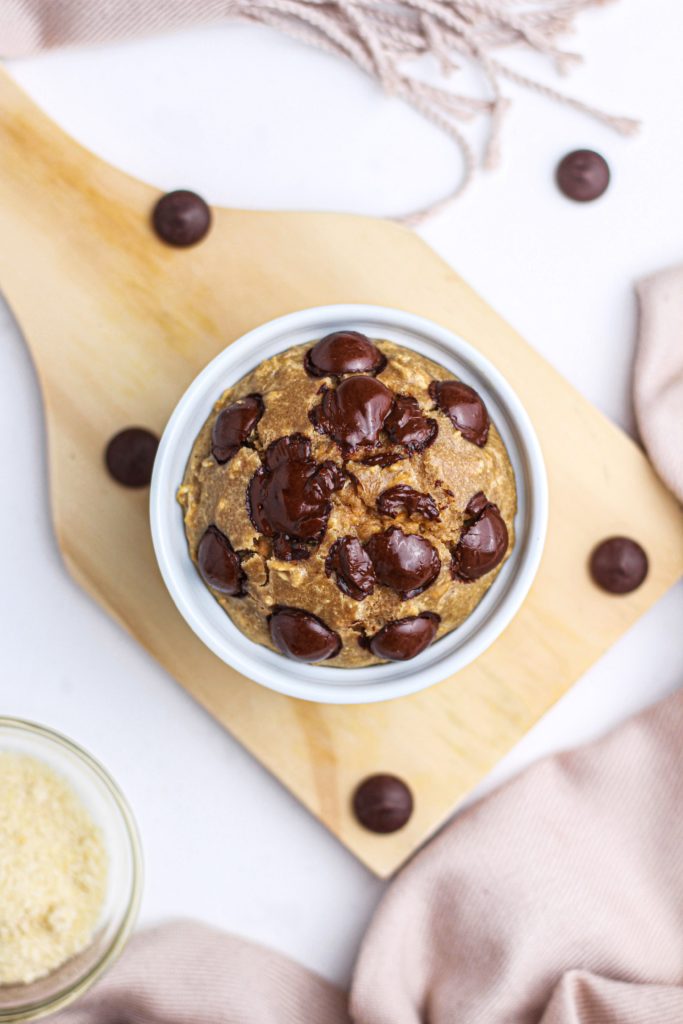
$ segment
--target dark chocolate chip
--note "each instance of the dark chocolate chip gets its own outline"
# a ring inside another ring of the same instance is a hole
[[[387,360],[374,343],[361,333],[353,331],[339,331],[328,335],[316,343],[304,356],[304,365],[307,372],[314,377],[337,376],[346,374],[373,373],[381,372],[385,368]]]
[[[296,560],[309,557],[312,546],[319,544],[324,535],[331,510],[330,496],[347,482],[343,471],[331,461],[316,463],[312,457],[310,440],[300,433],[278,439],[270,444],[264,456],[264,464],[253,476],[248,486],[247,502],[250,518],[256,529],[266,536],[274,538],[274,552],[279,559]]]
[[[559,188],[566,197],[579,202],[588,202],[598,198],[607,190],[610,180],[610,172],[608,164],[602,156],[595,151],[583,149],[571,152],[562,159],[556,168],[556,181]]]
[[[508,547],[508,530],[497,506],[488,500],[482,492],[478,492],[468,503],[464,525],[459,541],[452,553],[451,572],[453,578],[466,582],[474,581],[493,570],[502,562]]]
[[[469,501],[465,510],[465,517],[471,521],[477,516],[485,511],[488,506],[492,504],[488,500],[483,491],[478,491]]]
[[[261,396],[257,394],[250,394],[221,410],[214,423],[212,431],[212,453],[217,462],[223,464],[230,460],[249,437],[263,415],[264,405]]]
[[[382,382],[370,376],[356,376],[346,377],[336,388],[325,391],[320,405],[312,410],[311,417],[316,428],[332,437],[347,454],[360,446],[373,446],[377,444],[381,430],[393,404],[393,395]]]
[[[377,499],[377,508],[380,514],[395,518],[402,513],[409,515],[417,514],[431,520],[439,518],[439,511],[435,501],[430,495],[418,491],[408,485],[398,484],[382,492]]]
[[[155,205],[152,216],[153,226],[159,238],[168,244],[177,247],[186,247],[194,245],[203,239],[210,229],[212,217],[210,208],[200,196],[189,190],[177,190],[162,196]]]
[[[122,485],[133,488],[143,487],[150,483],[155,457],[159,442],[158,437],[144,428],[132,427],[119,432],[109,441],[105,453],[106,465],[111,476]]]
[[[229,540],[215,525],[210,525],[202,536],[197,551],[197,557],[200,573],[207,585],[222,594],[235,597],[243,596],[246,576],[242,569],[239,556],[233,548]]]
[[[340,590],[357,601],[361,601],[366,597],[373,593],[376,580],[372,561],[357,537],[345,536],[336,541],[331,547],[325,562],[325,569],[328,576],[335,575],[336,582]]]
[[[367,645],[375,656],[384,660],[395,661],[410,660],[424,651],[433,641],[436,635],[441,618],[432,612],[424,612],[419,615],[391,621],[368,641]]]
[[[428,391],[439,409],[448,416],[454,426],[464,438],[480,447],[485,446],[488,436],[490,421],[486,407],[482,399],[474,389],[460,381],[454,380],[432,381]]]
[[[273,536],[273,556],[279,560],[288,561],[299,561],[309,559],[313,551],[314,546],[304,541],[302,541],[290,536],[278,533]]]
[[[626,537],[616,536],[602,541],[593,551],[590,560],[590,572],[595,583],[604,590],[613,594],[624,594],[632,592],[640,586],[646,578],[649,566],[647,554],[638,542]]]
[[[378,466],[385,468],[409,457],[405,449],[391,449],[381,452],[377,452],[357,460],[363,465]]]
[[[438,424],[435,420],[424,415],[417,400],[413,396],[405,395],[397,395],[392,409],[384,424],[391,442],[402,445],[410,452],[418,452],[423,450],[433,443],[438,433]]]
[[[424,592],[438,577],[441,565],[438,552],[430,542],[416,534],[407,534],[397,527],[391,527],[384,532],[375,534],[365,543],[365,548],[372,561],[378,582],[396,591],[405,599],[410,599]]]
[[[293,659],[306,662],[317,662],[335,657],[340,651],[342,644],[339,635],[325,624],[322,620],[312,613],[298,608],[282,607],[275,610],[268,620],[271,639],[280,652]]]
[[[359,785],[353,796],[353,807],[355,815],[360,824],[370,831],[381,834],[393,833],[403,827],[410,819],[413,809],[413,798],[410,790],[403,781],[394,776],[386,774],[377,774],[366,779]]]

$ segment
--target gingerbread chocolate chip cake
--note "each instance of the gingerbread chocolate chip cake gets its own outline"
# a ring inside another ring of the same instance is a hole
[[[311,344],[294,347],[265,361],[221,396],[196,439],[179,492],[190,554],[203,580],[237,627],[249,638],[298,660],[349,668],[412,658],[467,619],[492,583],[512,547],[516,496],[514,475],[506,449],[479,393],[437,364],[411,350],[352,331],[340,331]]]

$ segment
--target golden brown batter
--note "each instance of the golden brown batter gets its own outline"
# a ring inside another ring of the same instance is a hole
[[[416,656],[432,639],[453,630],[472,612],[494,580],[512,546],[516,496],[514,476],[507,452],[478,395],[439,365],[403,347],[347,331],[328,336],[315,345],[300,345],[267,360],[220,396],[194,444],[179,494],[191,557],[222,607],[248,638],[296,658],[347,668]]]

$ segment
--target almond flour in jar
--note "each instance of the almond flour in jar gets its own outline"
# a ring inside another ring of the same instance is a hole
[[[102,834],[68,782],[43,762],[25,755],[0,750],[0,985],[29,983],[48,974],[88,946],[96,929],[106,894],[108,860]]]

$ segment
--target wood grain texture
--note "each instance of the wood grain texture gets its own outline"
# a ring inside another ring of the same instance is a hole
[[[58,539],[70,571],[149,651],[369,867],[382,877],[391,873],[443,822],[459,801],[565,691],[683,572],[683,524],[679,507],[661,486],[640,450],[580,396],[413,233],[389,222],[343,215],[251,212],[215,209],[215,226],[203,245],[183,252],[159,245],[147,225],[156,190],[113,169],[63,135],[2,72],[0,76],[0,284],[21,325],[35,361],[45,401],[49,442],[52,508]],[[426,692],[391,703],[356,708],[310,705],[271,693],[222,665],[189,631],[165,591],[154,560],[148,525],[147,494],[120,489],[105,473],[102,455],[108,437],[126,425],[143,425],[160,433],[175,403],[197,372],[230,341],[266,320],[310,305],[357,301],[399,307],[437,320],[470,341],[495,363],[521,395],[541,437],[549,474],[551,513],[547,544],[540,572],[523,609],[497,643],[471,667]],[[364,775],[381,770],[404,776],[414,790],[417,810],[407,828],[391,836],[373,836],[356,825],[349,809],[349,794]],[[585,568],[588,552],[601,537],[622,531],[642,540],[652,560],[647,584],[626,598],[609,597],[592,586]]]

